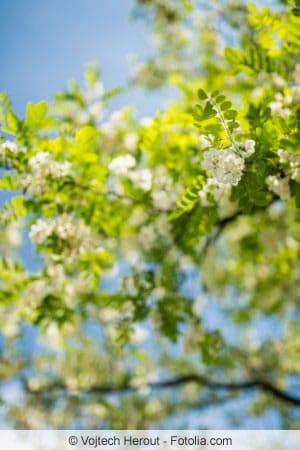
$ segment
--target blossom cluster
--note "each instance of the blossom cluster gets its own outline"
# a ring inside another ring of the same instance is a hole
[[[138,144],[139,136],[137,132],[133,129],[130,130],[133,120],[131,116],[132,112],[129,108],[124,108],[126,109],[117,110],[111,113],[107,120],[101,124],[102,137],[106,139],[106,145],[109,146],[115,147],[116,143],[120,146],[121,145],[126,151],[131,152],[135,152],[137,148]]]
[[[165,211],[169,211],[175,206],[177,201],[180,196],[182,189],[181,185],[179,183],[175,183],[168,173],[164,166],[158,166],[155,170],[154,176],[152,193],[151,194],[154,207],[160,210]]]
[[[300,182],[300,154],[295,154],[288,151],[287,150],[279,149],[278,152],[279,157],[281,163],[287,163],[289,167],[291,176],[292,179],[298,182]]]
[[[284,175],[279,173],[280,174],[269,176],[266,181],[266,182],[270,191],[274,192],[277,195],[283,200],[287,200],[291,197],[290,184],[290,179],[300,182],[300,154],[295,154],[283,149],[279,149],[277,153],[279,157],[280,162],[284,167]]]
[[[272,115],[281,117],[283,119],[288,119],[291,115],[293,106],[296,106],[300,104],[300,84],[297,84],[291,87],[291,93],[283,95],[281,92],[275,94],[275,100],[269,103],[269,106],[271,110]]]
[[[41,195],[47,191],[49,186],[49,179],[59,179],[73,175],[72,174],[72,168],[71,163],[67,161],[63,162],[59,162],[55,160],[52,154],[48,152],[43,151],[38,153],[34,156],[29,159],[28,163],[30,171],[30,174],[25,177],[22,181],[22,188],[28,190],[31,195]]]
[[[82,96],[82,102],[74,101],[68,101],[60,105],[60,109],[64,114],[66,119],[71,121],[79,127],[84,125],[92,121],[98,123],[102,118],[105,111],[105,104],[102,99],[104,91],[103,83],[99,80],[92,86],[90,86],[81,92]]]
[[[147,251],[148,251],[160,245],[160,241],[162,240],[167,243],[171,243],[172,241],[171,226],[168,220],[165,216],[159,216],[155,222],[146,224],[140,228],[140,232],[138,238],[139,243],[140,247]]]
[[[289,178],[287,177],[282,177],[279,173],[278,175],[274,175],[267,177],[266,182],[270,191],[274,192],[276,194],[283,200],[287,200],[289,199],[291,194],[290,191],[289,182]]]
[[[278,116],[284,119],[285,119],[289,118],[292,112],[291,111],[290,107],[292,103],[292,96],[288,95],[287,96],[283,96],[280,92],[275,95],[275,99],[274,101],[269,103],[269,106],[271,110],[272,115],[274,116]]]
[[[109,169],[114,175],[130,179],[135,187],[144,191],[149,191],[152,186],[152,175],[149,169],[135,169],[136,165],[136,160],[133,155],[128,154],[123,156],[119,156],[113,159],[109,165]]]
[[[204,206],[209,204],[213,197],[218,201],[223,194],[228,192],[231,186],[236,186],[239,182],[242,176],[245,166],[245,159],[251,156],[255,150],[255,141],[249,139],[242,142],[237,142],[230,148],[222,150],[211,148],[205,152],[202,162],[202,168],[212,175],[204,189],[199,192],[200,201]],[[201,144],[209,144],[209,139],[204,140],[204,136],[201,139]]]
[[[85,223],[67,214],[63,214],[54,219],[38,219],[31,227],[29,234],[30,237],[33,242],[38,245],[45,243],[51,237],[58,239],[65,244],[64,248],[67,254],[65,255],[67,263],[73,263],[82,255],[86,253],[101,253],[103,249],[100,244],[99,239]]]
[[[0,161],[5,164],[10,163],[14,160],[13,159],[26,151],[25,147],[20,146],[16,143],[15,142],[6,140],[0,143]]]

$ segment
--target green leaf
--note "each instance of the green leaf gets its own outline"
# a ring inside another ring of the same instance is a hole
[[[211,96],[214,98],[218,96],[220,92],[219,90],[216,90],[212,92]]]
[[[200,88],[198,91],[198,97],[200,100],[204,100],[208,98],[208,97],[204,90]]]
[[[236,112],[238,111],[232,110],[228,110],[230,111],[225,111],[224,113],[224,117],[229,120],[235,119],[236,118],[238,113]]]
[[[244,59],[243,55],[240,50],[229,48],[225,48],[225,50],[224,52],[226,60],[231,64],[238,64],[243,63]]]
[[[220,106],[220,107],[222,111],[225,111],[231,108],[232,104],[230,101],[227,101],[223,102]]]
[[[295,16],[300,17],[300,8],[296,7],[298,8],[292,8],[292,12]]]
[[[34,129],[38,129],[42,127],[47,117],[48,107],[47,103],[44,101],[42,101],[36,104],[30,103],[27,105],[26,120],[28,127]]]
[[[222,103],[225,99],[226,101],[226,97],[224,95],[220,95],[218,96],[217,96],[215,100],[217,103]]]

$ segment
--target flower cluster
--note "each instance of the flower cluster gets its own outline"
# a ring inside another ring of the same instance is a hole
[[[242,143],[236,143],[234,149],[233,147],[223,150],[219,150],[212,148],[204,153],[204,157],[202,163],[202,168],[208,171],[212,176],[215,182],[232,186],[234,186],[238,184],[242,176],[245,165],[245,158],[247,158],[253,154],[255,150],[255,142],[252,140],[247,140]]]
[[[229,184],[219,183],[213,179],[208,179],[204,187],[198,193],[201,206],[208,207],[213,205],[215,201],[219,203],[229,197],[230,192],[231,188]]]
[[[103,251],[98,238],[86,224],[81,220],[76,219],[68,214],[63,214],[54,219],[39,219],[31,227],[29,235],[33,242],[38,245],[45,243],[50,238],[55,238],[60,240],[64,245],[67,254],[65,255],[67,263],[73,263],[82,255],[86,253],[99,253]]]
[[[117,157],[113,159],[109,165],[109,168],[112,173],[118,176],[127,176],[130,170],[134,168],[136,165],[136,161],[135,159],[132,155],[128,154],[126,155]]]
[[[25,153],[25,148],[18,145],[17,143],[10,141],[6,140],[8,141],[1,142],[0,145],[0,161],[3,163],[11,163],[13,159],[17,156],[22,153]]]
[[[289,118],[291,114],[291,110],[289,107],[291,106],[292,102],[292,96],[284,96],[280,93],[275,94],[275,101],[269,103],[269,106],[271,110],[272,115],[274,116],[278,116],[284,119],[285,119]]]
[[[138,237],[140,247],[146,251],[148,251],[160,245],[161,239],[167,243],[171,243],[172,241],[171,226],[168,220],[165,216],[159,216],[155,222],[151,223],[145,225],[140,227],[139,239]]]
[[[76,125],[80,127],[92,121],[98,123],[102,118],[105,111],[105,103],[103,102],[103,98],[104,88],[100,79],[93,86],[89,86],[84,90],[82,92],[82,102],[74,101],[68,101],[59,105],[65,115],[66,119],[71,120]]]
[[[31,195],[41,195],[47,191],[49,186],[49,178],[56,179],[60,179],[72,175],[72,168],[71,163],[67,161],[63,162],[59,162],[54,159],[53,155],[48,152],[43,151],[38,153],[34,156],[29,159],[28,163],[30,171],[30,174],[23,179],[21,184],[24,189],[28,189]]]
[[[175,183],[168,173],[164,166],[159,166],[155,171],[154,181],[153,185],[152,194],[151,194],[154,207],[160,210],[165,211],[171,210],[175,206],[178,199],[182,190],[180,185],[177,183]]]
[[[223,150],[218,150],[214,148],[211,148],[205,152],[202,162],[202,168],[212,175],[207,181],[203,188],[198,192],[200,203],[204,207],[213,205],[216,201],[218,204],[222,203],[229,198],[231,187],[238,184],[242,176],[245,166],[245,159],[251,156],[255,151],[255,140],[246,139],[244,142],[235,142],[233,147]],[[212,146],[213,136],[200,136],[200,143],[202,148],[206,149]]]
[[[135,187],[144,191],[149,191],[152,186],[152,175],[149,169],[134,169],[136,166],[136,160],[132,155],[128,154],[126,155],[117,157],[113,159],[109,165],[110,171],[115,175],[126,178],[130,179]]]
[[[276,194],[283,200],[288,200],[291,196],[289,184],[289,178],[287,177],[283,177],[279,174],[267,177],[266,182],[270,191],[274,192]]]
[[[300,154],[295,154],[288,151],[287,150],[279,149],[278,154],[280,158],[280,162],[283,163],[287,163],[290,169],[291,177],[293,179],[298,182],[300,182]]]

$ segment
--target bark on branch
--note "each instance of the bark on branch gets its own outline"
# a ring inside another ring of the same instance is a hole
[[[146,384],[146,387],[153,389],[173,388],[182,386],[192,382],[203,386],[209,389],[214,390],[241,391],[257,389],[272,396],[277,399],[294,406],[300,406],[300,398],[279,388],[268,381],[261,379],[256,379],[234,382],[221,382],[212,380],[202,375],[194,374],[184,375],[156,382]],[[129,384],[122,384],[118,385],[96,385],[89,388],[76,390],[76,393],[83,394],[100,394],[102,395],[114,393],[123,393],[134,392],[138,390],[137,388]],[[44,387],[36,389],[31,388],[27,380],[23,380],[25,389],[28,393],[42,395],[57,391],[71,392],[71,389],[66,385],[60,381],[54,382]]]

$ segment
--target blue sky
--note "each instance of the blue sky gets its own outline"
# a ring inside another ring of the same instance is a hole
[[[10,94],[17,112],[22,114],[28,101],[38,101],[42,99],[50,99],[54,93],[63,89],[71,77],[82,80],[84,68],[89,61],[94,60],[99,61],[102,67],[105,86],[110,88],[125,84],[131,70],[128,61],[128,54],[137,54],[143,59],[151,53],[146,25],[141,21],[129,20],[133,5],[133,0],[53,0],[49,1],[35,0],[0,0],[0,47],[1,57],[0,90]],[[141,114],[149,114],[159,107],[159,95],[153,95],[146,101],[143,94],[133,96],[133,101],[138,104],[138,109]]]

